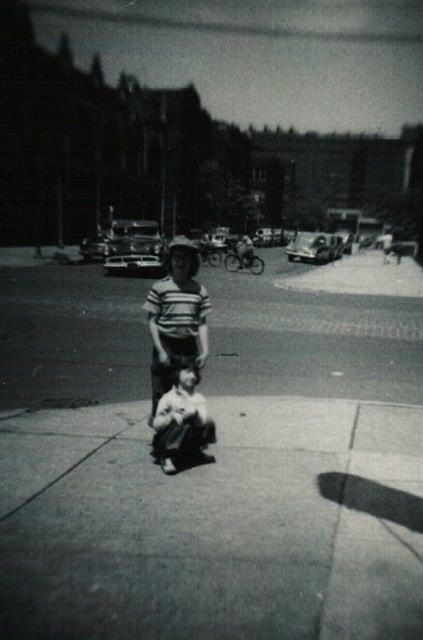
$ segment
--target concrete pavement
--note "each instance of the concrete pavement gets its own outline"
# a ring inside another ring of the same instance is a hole
[[[0,639],[16,639],[235,640],[313,639],[412,640],[423,637],[423,406],[299,397],[209,397],[210,412],[217,422],[218,443],[209,448],[217,463],[193,467],[169,478],[153,463],[150,453],[151,430],[147,425],[148,401],[29,412],[24,408],[0,413],[1,464],[0,521],[1,570],[0,575]],[[278,279],[274,285],[335,293],[339,291],[392,295],[421,295],[421,269],[405,257],[401,264],[382,265],[381,252],[369,252],[297,277]]]
[[[292,275],[274,279],[273,283],[277,288],[307,291],[321,291],[333,293],[411,297],[423,297],[423,270],[412,257],[404,256],[398,265],[395,257],[391,258],[389,264],[384,264],[382,251],[376,250],[364,250],[356,255],[350,256],[343,256],[341,260],[327,264],[307,273],[296,276]]]
[[[218,425],[218,443],[209,448],[217,463],[188,469],[173,477],[165,476],[150,456],[151,429],[147,426],[148,401],[60,410],[3,412],[0,424],[2,445],[0,519],[2,617],[0,638],[178,639],[308,639],[333,640],[355,638],[362,640],[421,638],[423,633],[422,598],[423,558],[423,407],[300,397],[212,397],[208,406]]]

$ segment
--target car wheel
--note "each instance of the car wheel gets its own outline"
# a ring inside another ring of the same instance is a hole
[[[288,255],[288,260],[289,262],[293,262],[294,260],[294,256],[290,255]]]

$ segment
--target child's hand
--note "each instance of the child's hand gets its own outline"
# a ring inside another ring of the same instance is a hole
[[[196,366],[200,369],[204,367],[206,363],[208,355],[206,354],[201,354],[197,356],[196,361]]]
[[[185,412],[183,408],[181,408],[174,411],[173,416],[174,421],[180,426],[182,423],[186,418]]]
[[[160,365],[164,367],[168,367],[170,364],[170,358],[168,353],[163,349],[158,352],[158,358]]]

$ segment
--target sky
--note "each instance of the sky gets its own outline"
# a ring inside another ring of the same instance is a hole
[[[178,88],[192,83],[198,91],[202,105],[213,118],[236,124],[244,131],[249,126],[288,129],[292,127],[299,132],[378,134],[387,137],[399,137],[403,126],[423,123],[423,3],[418,0],[244,0],[28,0],[37,43],[50,51],[56,51],[62,31],[68,34],[75,65],[82,70],[89,70],[94,54],[99,52],[106,83],[116,87],[121,72],[136,76],[140,85],[152,88]]]

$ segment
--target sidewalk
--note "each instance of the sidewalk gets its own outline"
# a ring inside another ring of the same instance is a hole
[[[373,250],[366,250],[354,256],[345,256],[341,259],[304,274],[296,276],[291,276],[275,279],[272,283],[279,288],[305,291],[371,295],[379,295],[409,297],[423,297],[423,270],[410,256],[403,257],[399,266],[395,258],[391,258],[390,264],[383,264],[383,255],[381,251]]]
[[[35,246],[19,247],[0,247],[0,267],[28,267],[59,263],[68,264],[78,263],[82,261],[82,257],[79,251],[79,245],[73,245],[62,248],[55,246],[41,246],[39,252]]]
[[[214,397],[209,400],[210,412],[217,421],[218,443],[210,448],[217,463],[191,468],[175,476],[166,477],[150,457],[149,401],[74,409],[2,412],[0,424],[2,446],[0,543],[2,550],[1,592],[3,601],[0,637],[25,639],[230,640],[320,639],[403,640],[422,637],[423,515],[423,407],[343,400],[329,400],[294,397]]]

